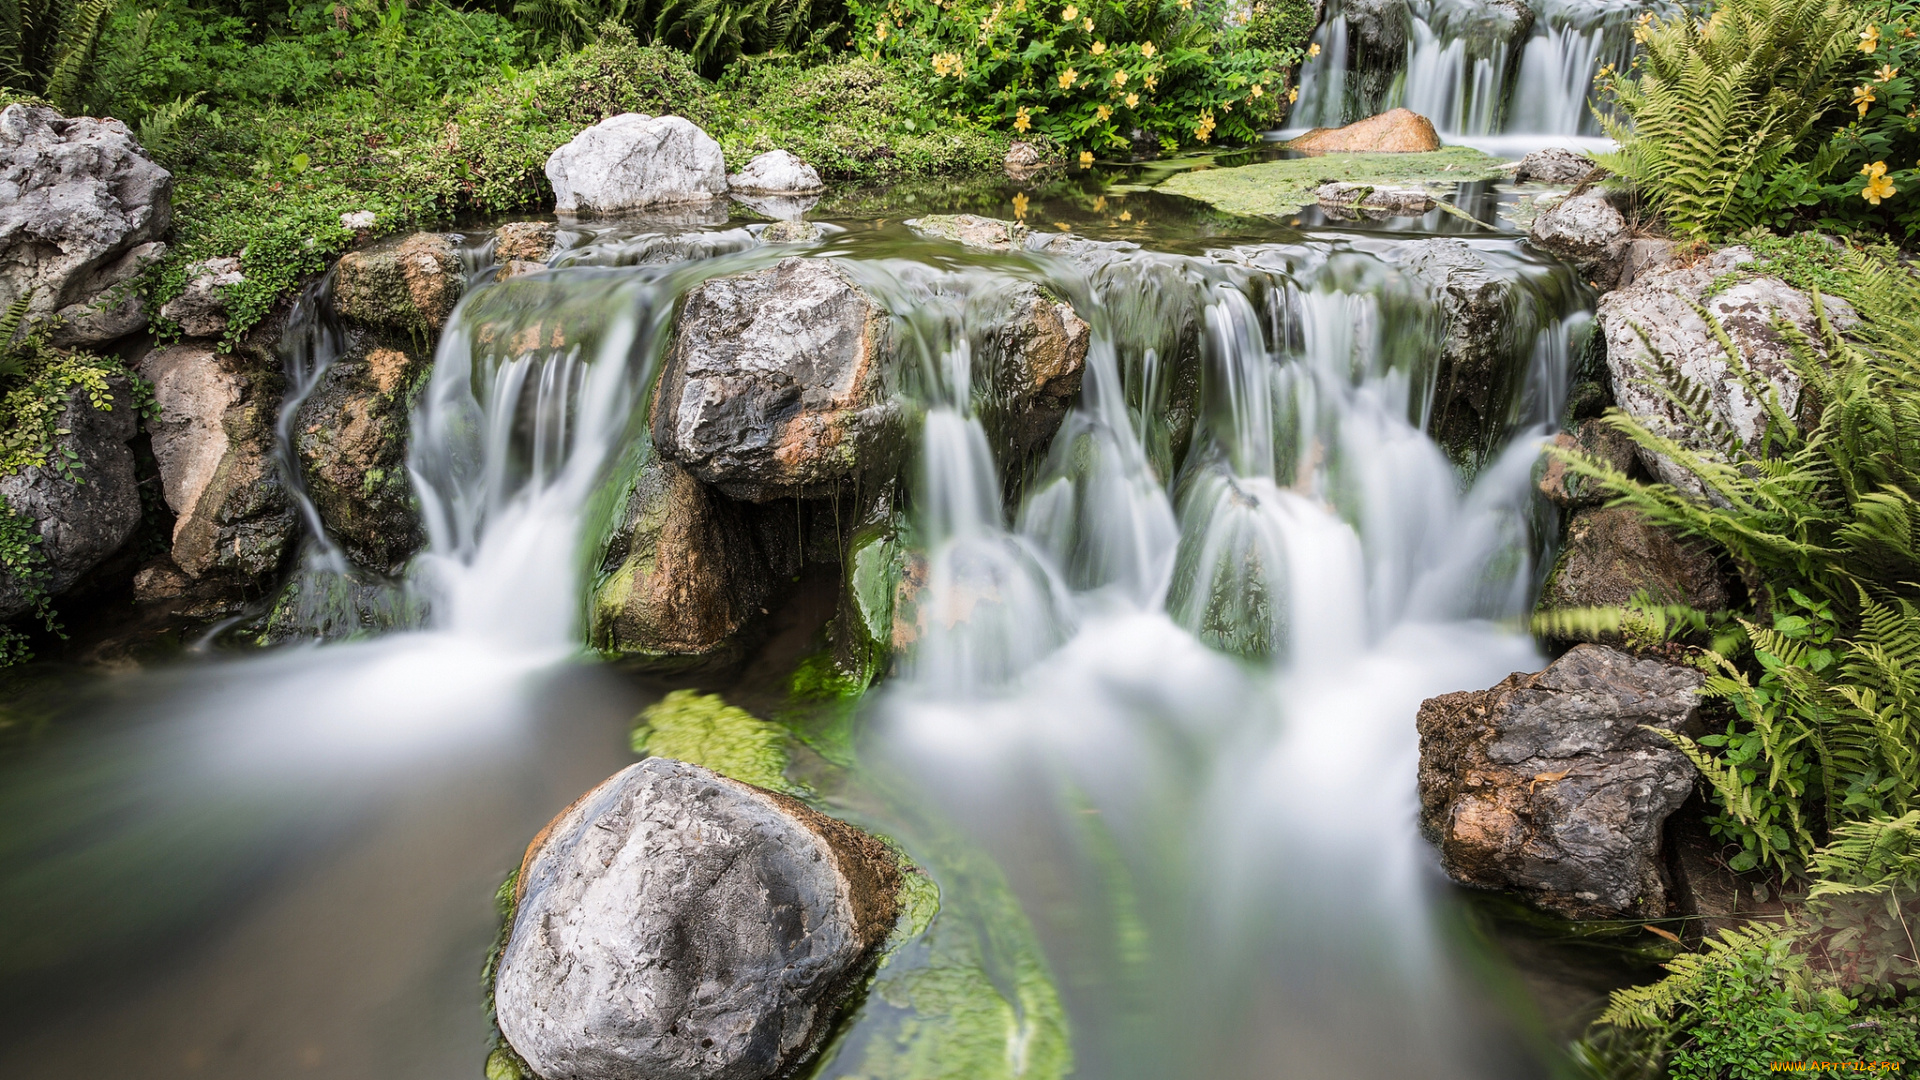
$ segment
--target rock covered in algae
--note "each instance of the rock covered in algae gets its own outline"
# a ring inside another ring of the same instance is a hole
[[[1421,825],[1424,834],[1439,847],[1444,868],[1456,881],[1479,888],[1515,890],[1533,903],[1570,918],[1657,917],[1669,908],[1659,865],[1664,822],[1690,796],[1696,772],[1683,753],[1649,727],[1684,733],[1695,723],[1703,674],[1695,669],[1640,658],[1597,644],[1577,646],[1538,674],[1516,673],[1490,690],[1453,693],[1426,700],[1419,709]]]
[[[878,300],[832,261],[792,256],[767,269],[709,279],[687,293],[653,407],[653,439],[659,454],[732,496],[752,501],[828,494],[880,461],[900,440],[901,412],[893,397],[895,379],[891,319]]]
[[[1438,196],[1451,194],[1460,183],[1503,177],[1499,160],[1468,147],[1449,147],[1426,153],[1330,153],[1318,156],[1270,161],[1229,168],[1203,169],[1179,173],[1159,185],[1156,190],[1200,200],[1226,212],[1250,216],[1287,217],[1318,201],[1318,190],[1329,182],[1396,190],[1419,188]]]
[[[844,1000],[861,985],[900,908],[901,874],[893,852],[877,841],[790,798],[681,762],[652,757],[611,777],[557,817],[530,846],[521,870],[516,914],[497,972],[495,1003],[500,1029],[514,1049],[544,1080],[755,1080],[787,1074],[819,1048]]]
[[[1309,154],[1348,153],[1413,153],[1437,151],[1442,146],[1432,121],[1405,108],[1396,108],[1338,128],[1314,129],[1286,144],[1286,149]]]
[[[362,338],[353,353],[334,361],[298,410],[293,429],[295,448],[309,496],[327,529],[358,565],[383,573],[396,572],[419,545],[422,535],[406,465],[409,414],[413,396],[423,384],[431,363],[403,350]]]
[[[465,276],[459,253],[460,236],[434,233],[415,233],[397,241],[346,254],[339,259],[333,302],[340,317],[363,325],[420,333],[436,332],[442,327],[465,289]]]

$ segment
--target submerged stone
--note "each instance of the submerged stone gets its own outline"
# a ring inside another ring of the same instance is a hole
[[[1602,645],[1579,645],[1538,674],[1515,674],[1491,689],[1443,695],[1423,702],[1419,712],[1421,828],[1440,851],[1444,868],[1456,881],[1479,888],[1513,890],[1537,905],[1572,919],[1659,917],[1669,909],[1660,867],[1663,825],[1693,791],[1696,771],[1683,753],[1647,726],[1685,734],[1695,723],[1704,675],[1695,669],[1640,659]]]
[[[1449,147],[1426,153],[1331,153],[1320,156],[1263,162],[1230,168],[1195,170],[1174,175],[1154,190],[1198,199],[1226,212],[1250,216],[1287,217],[1317,203],[1319,188],[1330,183],[1398,189],[1422,188],[1438,198],[1450,194],[1461,183],[1502,177],[1499,160],[1468,147]]]
[[[681,762],[653,758],[625,769],[582,797],[535,838],[521,866],[516,914],[499,965],[494,998],[500,1031],[543,1080],[760,1080],[789,1074],[820,1048],[841,1006],[858,990],[900,910],[901,872],[894,854],[880,842],[793,799]]]
[[[959,243],[967,247],[990,251],[1012,251],[1024,246],[1029,230],[1021,223],[967,214],[954,215],[934,215],[908,220],[906,225],[922,236]]]

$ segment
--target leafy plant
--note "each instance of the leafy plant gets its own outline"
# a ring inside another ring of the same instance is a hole
[[[1842,77],[1848,73],[1862,20],[1857,7],[1842,0],[1720,0],[1706,17],[1684,9],[1666,18],[1643,14],[1635,32],[1642,49],[1631,73],[1603,75],[1600,86],[1611,94],[1612,110],[1595,110],[1608,134],[1620,142],[1620,149],[1597,160],[1635,185],[1644,199],[1680,233],[1694,238],[1741,231],[1777,219],[1780,210],[1808,202],[1808,189],[1839,161],[1837,154],[1809,152],[1802,143],[1818,121],[1836,106]]]
[[[644,43],[667,45],[685,52],[708,74],[717,74],[742,56],[796,52],[841,30],[845,9],[835,0],[696,0],[514,0],[512,15],[544,37],[566,44],[591,40],[607,21],[628,28]]]
[[[64,111],[72,111],[78,104],[115,0],[0,0],[0,86],[40,95]]]

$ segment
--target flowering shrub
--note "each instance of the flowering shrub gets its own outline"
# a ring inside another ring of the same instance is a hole
[[[1896,0],[1879,5],[1854,45],[1855,71],[1848,85],[1844,126],[1834,135],[1823,156],[1833,163],[1832,181],[1822,193],[1827,217],[1838,223],[1878,226],[1909,237],[1920,233],[1920,173],[1920,101],[1916,100],[1915,72],[1920,72],[1920,0]]]
[[[960,112],[1005,131],[1046,136],[1090,165],[1096,152],[1130,148],[1136,129],[1166,150],[1218,141],[1246,142],[1278,124],[1284,112],[1285,75],[1304,55],[1298,47],[1259,48],[1244,26],[1230,25],[1226,0],[871,0],[855,5],[856,39],[862,50],[924,75],[941,99]]]

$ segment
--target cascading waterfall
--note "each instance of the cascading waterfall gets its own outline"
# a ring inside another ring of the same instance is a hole
[[[1603,134],[1590,106],[1593,80],[1604,64],[1624,69],[1632,58],[1634,20],[1646,12],[1668,13],[1677,6],[1667,0],[1331,0],[1314,40],[1321,52],[1302,68],[1299,101],[1288,121],[1289,129],[1340,125],[1395,107],[1406,107],[1431,119],[1443,136],[1458,140],[1503,135],[1532,144],[1547,136],[1595,140]]]

